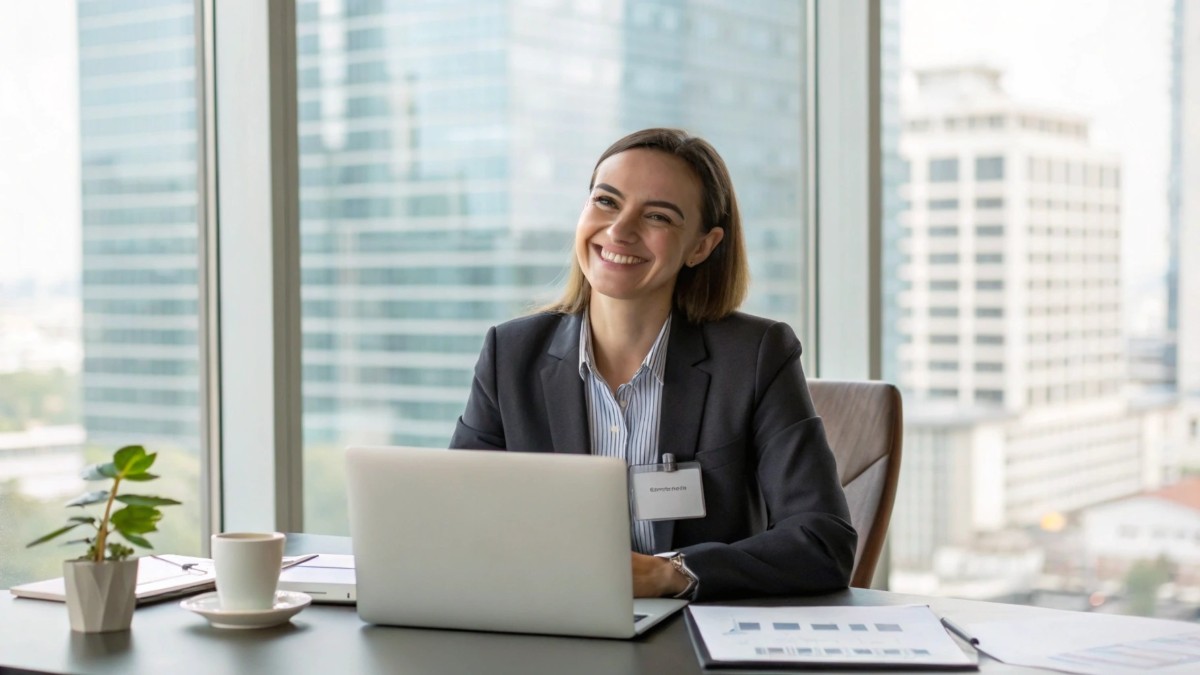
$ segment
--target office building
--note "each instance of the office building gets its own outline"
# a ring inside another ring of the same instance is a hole
[[[150,4],[78,1],[80,139],[82,194],[82,411],[89,442],[109,446],[138,442],[155,448],[194,451],[198,448],[197,246],[195,25],[193,0],[166,0]]]
[[[1174,7],[1171,83],[1171,127],[1169,256],[1168,279],[1168,333],[1174,340],[1174,378],[1184,412],[1181,434],[1188,440],[1179,460],[1182,466],[1200,466],[1200,192],[1200,48],[1200,9],[1193,3],[1176,0]]]
[[[1133,409],[1120,392],[1126,371],[1120,298],[1121,170],[1118,158],[1090,144],[1086,117],[1024,105],[1005,95],[998,71],[984,67],[929,69],[918,73],[919,98],[905,110],[901,154],[907,163],[902,274],[908,288],[900,296],[900,383],[906,395],[905,475],[898,495],[892,545],[897,567],[929,570],[939,546],[970,547],[986,534],[1038,525],[1047,515],[1069,512],[1157,485],[1159,453],[1144,442],[1147,411]]]

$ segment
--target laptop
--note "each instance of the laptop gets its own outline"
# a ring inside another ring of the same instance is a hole
[[[633,599],[626,463],[615,457],[394,447],[351,447],[346,452],[348,506],[357,581],[357,612],[363,620],[374,624],[628,639],[645,631],[687,604],[677,599]]]

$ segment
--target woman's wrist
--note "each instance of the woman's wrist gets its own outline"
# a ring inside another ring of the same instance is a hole
[[[689,578],[678,570],[669,558],[658,558],[660,562],[659,569],[661,596],[669,597],[673,597],[686,590],[690,582]]]

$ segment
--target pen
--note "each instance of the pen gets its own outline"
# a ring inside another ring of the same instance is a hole
[[[318,557],[320,554],[306,554],[293,559],[284,561],[281,569],[286,569],[295,566],[297,566],[303,563]]]
[[[947,617],[941,617],[941,622],[948,630],[971,645],[975,647],[979,646],[979,640],[976,638],[971,636],[961,627]]]

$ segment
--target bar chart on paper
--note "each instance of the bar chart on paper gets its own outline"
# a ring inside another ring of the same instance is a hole
[[[918,667],[973,668],[974,663],[945,632],[938,619],[927,606],[873,607],[757,607],[691,606],[688,618],[703,647],[700,658],[708,665],[814,663],[853,665],[884,665]]]
[[[978,649],[1005,663],[1045,668],[1085,675],[1106,675],[1124,673],[1200,673],[1200,627],[1194,623],[1137,617],[1061,611],[1052,616],[1028,618],[958,622],[978,643]]]

